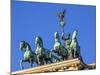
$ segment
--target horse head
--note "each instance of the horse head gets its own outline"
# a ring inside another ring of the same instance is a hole
[[[24,51],[29,50],[31,50],[31,48],[29,44],[25,41],[21,41],[20,44],[20,45],[19,49]]]
[[[54,38],[59,40],[60,36],[59,38],[59,33],[57,32],[54,33]]]
[[[59,34],[60,33],[56,32],[54,34],[54,39],[55,41],[53,49],[55,52],[60,50],[61,46],[61,44]]]
[[[78,31],[76,30],[75,29],[72,36],[72,40],[77,38]]]
[[[35,39],[35,44],[38,46],[42,47],[43,46],[43,42],[41,37],[39,36],[38,35]]]
[[[25,50],[25,46],[26,48],[25,43],[27,42],[23,41],[20,41],[20,44],[19,49],[21,50]]]

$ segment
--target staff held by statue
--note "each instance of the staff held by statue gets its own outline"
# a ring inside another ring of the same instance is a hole
[[[64,34],[64,32],[65,20],[64,21],[65,17],[66,10],[62,11],[64,12],[59,12],[58,14],[59,20],[60,18],[59,22],[62,29],[62,33]]]

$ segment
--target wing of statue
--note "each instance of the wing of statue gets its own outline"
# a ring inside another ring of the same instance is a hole
[[[62,13],[60,12],[56,14],[58,15],[57,16],[60,18],[61,18]]]
[[[66,10],[64,8],[63,14],[65,17]]]

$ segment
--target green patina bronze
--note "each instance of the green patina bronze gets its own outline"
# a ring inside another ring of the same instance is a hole
[[[80,56],[80,47],[78,43],[77,38],[78,31],[76,30],[75,29],[72,36],[72,40],[70,46],[70,53],[72,58],[79,58]]]
[[[63,46],[62,45],[60,41],[60,38],[58,32],[55,32],[54,35],[54,39],[55,41],[53,51],[59,55],[60,55],[62,60],[67,60],[68,58],[68,50]]]
[[[24,58],[20,60],[20,68],[23,69],[24,68],[22,63],[25,62],[29,62],[31,68],[33,66],[31,65],[35,62],[38,63],[36,60],[36,55],[32,50],[30,46],[27,42],[23,41],[21,41],[20,44],[20,50],[24,51]]]
[[[54,55],[51,51],[43,47],[43,42],[41,37],[39,36],[37,36],[35,42],[35,43],[37,47],[35,51],[35,54],[36,52],[37,56],[42,57],[41,60],[42,59],[44,63],[42,64],[47,64],[48,62],[53,63],[53,59],[52,61],[53,57],[55,60],[61,60],[59,58]],[[38,61],[41,59],[38,58],[37,57]]]
[[[70,46],[71,42],[70,33],[67,33],[66,37],[64,37],[64,33],[63,32],[61,37],[63,41],[64,39],[64,46],[68,51],[68,59],[72,58],[71,57],[70,50]]]
[[[35,52],[33,52],[30,45],[25,41],[21,41],[20,44],[20,50],[24,51],[24,58],[20,60],[20,68],[22,69],[24,68],[22,63],[25,62],[29,62],[31,68],[34,62],[35,63],[39,65],[43,65],[55,62],[55,61],[68,60],[66,59],[80,58],[81,61],[82,59],[80,52],[80,47],[78,43],[77,38],[78,31],[76,30],[75,29],[72,35],[72,39],[70,36],[70,33],[67,33],[66,37],[64,37],[64,33],[65,19],[64,21],[66,11],[64,10],[63,12],[59,12],[58,15],[60,19],[60,26],[61,26],[63,30],[62,35],[61,37],[64,42],[64,47],[62,44],[60,40],[60,37],[58,32],[55,32],[54,35],[54,44],[53,49],[49,50],[49,49],[44,48],[43,43],[43,41],[41,37],[40,36],[36,36],[35,41],[35,43],[36,47]]]

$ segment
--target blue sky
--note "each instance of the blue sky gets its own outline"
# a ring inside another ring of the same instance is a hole
[[[66,23],[65,30],[65,36],[68,31],[71,35],[71,37],[73,32],[76,28],[78,31],[78,41],[81,48],[81,54],[83,58],[84,62],[88,64],[96,62],[96,30],[95,32],[96,26],[96,7],[94,6],[75,5],[69,4],[51,4],[47,3],[29,2],[20,2],[12,1],[11,8],[11,30],[12,34],[11,38],[11,59],[12,57],[11,64],[11,71],[21,70],[20,69],[19,62],[23,57],[23,51],[22,53],[19,49],[19,42],[22,40],[24,40],[28,42],[31,46],[34,52],[35,48],[35,36],[38,35],[42,37],[44,45],[44,47],[49,49],[53,48],[54,40],[54,32],[58,31],[61,36],[61,29],[59,25],[59,20],[57,16],[57,12],[62,11],[64,8],[67,11],[65,19]],[[25,66],[27,69],[29,65],[26,63],[25,62]]]

